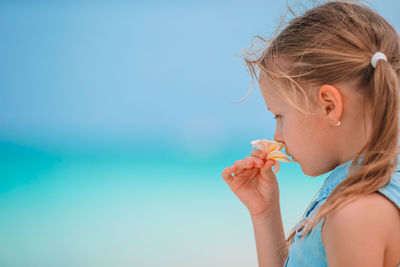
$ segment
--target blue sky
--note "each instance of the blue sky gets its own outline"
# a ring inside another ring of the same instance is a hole
[[[250,76],[241,58],[234,56],[248,46],[255,35],[270,36],[285,10],[285,1],[205,1],[199,2],[177,1],[168,2],[158,1],[71,1],[41,1],[37,2],[19,1],[7,1],[0,4],[0,31],[2,38],[0,45],[2,62],[0,72],[0,139],[20,143],[61,145],[66,144],[81,146],[86,144],[123,143],[130,144],[141,143],[143,139],[155,139],[183,147],[193,147],[194,142],[205,145],[223,148],[231,145],[225,140],[250,136],[272,135],[274,126],[272,115],[267,112],[256,84],[250,99],[240,104],[231,104],[244,96],[250,86]],[[398,1],[369,1],[375,8],[399,29],[400,23],[396,11],[400,5]]]

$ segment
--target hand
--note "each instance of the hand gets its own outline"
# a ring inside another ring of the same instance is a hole
[[[244,159],[235,161],[233,166],[230,166],[224,169],[221,176],[233,192],[248,209],[251,215],[255,217],[267,214],[274,209],[279,206],[279,189],[276,177],[271,168],[275,164],[275,160],[269,160],[265,161],[267,154],[263,151],[259,149],[255,149],[251,151],[250,156],[245,157]],[[234,172],[234,176],[230,175]]]

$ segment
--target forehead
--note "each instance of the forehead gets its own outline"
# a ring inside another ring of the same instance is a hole
[[[259,81],[258,79],[260,90],[261,88],[262,92],[270,96],[277,97],[278,95],[278,87],[276,83],[271,81],[269,77],[261,72],[261,73],[259,76]]]
[[[283,105],[285,101],[283,99],[279,91],[279,90],[283,88],[279,88],[273,83],[270,80],[266,75],[261,73],[259,79],[259,85],[261,93],[267,106],[269,110],[274,109],[274,107]]]

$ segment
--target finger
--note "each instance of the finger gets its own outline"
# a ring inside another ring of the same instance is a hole
[[[248,156],[245,158],[248,162],[253,161],[254,163],[254,165],[252,166],[258,167],[262,167],[264,164],[264,160],[258,158],[254,156]]]
[[[260,158],[261,159],[265,159],[266,155],[267,155],[266,152],[265,152],[262,150],[259,149],[255,149],[251,151],[250,155],[256,157]]]
[[[233,176],[231,174],[236,171],[237,168],[234,166],[230,166],[226,168],[225,168],[222,173],[221,175],[223,179],[227,182],[231,182],[233,180]]]
[[[260,169],[260,173],[265,177],[272,174],[272,170],[271,167],[275,165],[275,161],[273,160],[267,160],[264,166]]]
[[[255,161],[253,160],[251,160],[247,157],[241,160],[238,160],[234,162],[234,166],[236,166],[240,169],[250,169],[255,167]]]

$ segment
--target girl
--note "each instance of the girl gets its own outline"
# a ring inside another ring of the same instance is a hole
[[[273,170],[274,160],[264,160],[267,154],[259,149],[252,150],[250,155],[223,170],[222,177],[230,188],[249,210],[254,228],[259,266],[298,266],[361,267],[375,266],[394,267],[400,264],[400,191],[399,124],[400,37],[393,27],[382,17],[364,5],[347,1],[331,1],[315,7],[296,17],[275,37],[268,41],[260,39],[270,44],[254,59],[250,58],[257,53],[246,52],[245,61],[251,72],[257,79],[265,103],[276,119],[275,141],[284,143],[286,152],[299,164],[306,175],[317,176],[332,171],[326,179],[317,196],[307,209],[302,219],[285,239],[280,210],[278,184]],[[257,68],[261,73],[257,78]]]

